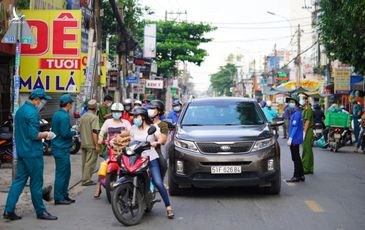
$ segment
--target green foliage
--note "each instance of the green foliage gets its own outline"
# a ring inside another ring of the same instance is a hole
[[[187,22],[163,21],[146,21],[145,24],[149,23],[153,23],[157,24],[157,55],[156,59],[158,67],[158,75],[165,77],[171,77],[177,75],[176,61],[195,63],[193,64],[199,65],[203,62],[204,58],[208,55],[206,50],[199,48],[202,43],[210,42],[212,39],[205,37],[205,34],[216,29],[216,28],[208,24],[204,24],[202,23],[198,24]],[[140,25],[137,34],[137,40],[143,45],[143,39],[144,25]]]
[[[215,73],[210,76],[210,81],[214,92],[219,96],[232,96],[232,92],[230,92],[230,90],[233,86],[233,78],[236,74],[237,73],[237,69],[234,64],[229,64],[229,63],[224,66],[225,67],[220,67],[219,71]]]
[[[16,2],[16,6],[17,10],[28,10],[30,7],[29,2],[31,1],[27,0],[17,0]]]
[[[124,21],[126,26],[129,31],[133,34],[137,31],[138,26],[141,22],[143,14],[150,14],[151,11],[149,7],[145,6],[144,8],[139,2],[139,0],[117,0],[116,2],[118,6],[123,6],[124,12]],[[106,40],[108,34],[112,35],[109,40],[110,44],[110,55],[115,55],[118,42],[117,29],[117,22],[114,17],[112,9],[109,0],[103,0],[102,7],[104,11],[104,16],[100,19],[102,19],[102,37],[103,44],[104,49]]]
[[[318,26],[320,33],[320,39],[325,48],[329,58],[333,60],[338,59],[343,63],[351,65],[355,67],[355,71],[361,73],[365,72],[365,0],[320,0],[321,16]]]

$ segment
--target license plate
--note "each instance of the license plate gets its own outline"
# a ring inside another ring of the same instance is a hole
[[[241,166],[211,166],[211,174],[237,174],[241,173]]]
[[[335,139],[340,139],[341,138],[341,134],[335,133],[337,134],[334,134]]]

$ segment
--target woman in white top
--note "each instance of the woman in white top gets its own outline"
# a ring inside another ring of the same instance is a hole
[[[171,219],[174,217],[172,206],[171,206],[168,193],[163,183],[161,176],[159,162],[159,158],[158,154],[154,148],[162,144],[161,134],[160,129],[156,125],[156,132],[148,137],[148,130],[151,125],[153,125],[149,117],[146,109],[142,108],[135,108],[132,113],[134,116],[133,125],[130,132],[132,142],[135,141],[145,142],[146,140],[150,142],[152,147],[150,150],[145,152],[148,156],[150,161],[149,164],[149,168],[152,175],[152,180],[154,184],[157,188],[164,202],[166,209],[168,218]]]
[[[107,133],[107,140],[109,140],[116,136],[121,134],[122,133],[129,133],[131,129],[131,126],[128,120],[121,119],[122,115],[122,111],[125,109],[121,103],[114,103],[111,108],[112,116],[112,118],[106,120],[102,126],[99,135],[98,139],[98,143],[101,144],[104,138],[104,134]],[[96,185],[96,190],[94,196],[94,198],[99,198],[102,190],[101,189],[101,185],[100,180],[99,180]],[[108,150],[106,150],[106,152],[104,156],[105,159],[108,159]]]

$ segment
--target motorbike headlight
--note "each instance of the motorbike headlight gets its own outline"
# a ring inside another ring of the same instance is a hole
[[[200,152],[199,151],[194,142],[183,140],[175,138],[174,141],[175,146],[185,149],[196,152]]]
[[[255,144],[252,150],[255,151],[266,148],[273,145],[275,143],[275,139],[273,136],[272,138],[260,140],[255,142]]]

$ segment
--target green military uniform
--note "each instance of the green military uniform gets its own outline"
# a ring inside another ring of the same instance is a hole
[[[72,144],[72,137],[76,135],[76,131],[71,131],[70,118],[69,114],[63,107],[60,110],[56,112],[52,118],[52,131],[56,134],[56,138],[52,140],[52,152],[55,159],[56,167],[54,187],[54,200],[57,201],[65,200],[69,199],[68,188],[71,174],[70,151]],[[73,102],[69,94],[66,94],[61,97],[61,103]]]
[[[13,181],[10,189],[5,208],[5,213],[12,213],[15,211],[15,207],[20,195],[21,194],[28,179],[30,176],[30,187],[32,202],[36,212],[37,216],[41,216],[46,210],[45,206],[42,199],[43,175],[44,164],[43,155],[43,146],[41,140],[36,140],[40,132],[39,117],[38,111],[36,107],[27,100],[24,105],[20,107],[15,116],[15,141],[17,152],[18,164],[17,162],[16,176]],[[43,89],[35,89],[30,96],[31,99],[39,98],[43,98],[47,100],[52,99],[46,95]]]
[[[302,158],[304,173],[313,173],[314,161],[312,143],[313,145],[313,111],[310,105],[308,105],[306,110],[304,110],[303,115],[303,122],[309,121],[309,126],[306,132],[303,145],[303,149]]]
[[[107,114],[111,113],[110,109],[109,107],[105,107],[103,104],[99,106],[99,111],[98,109],[99,113],[99,121],[100,129],[104,123],[106,119],[103,117]],[[104,158],[106,156],[104,156],[106,152],[106,145],[102,144],[101,147],[100,156]],[[107,134],[105,134],[104,136],[104,140],[106,138]]]
[[[89,110],[88,112],[83,115],[80,119],[80,134],[81,138],[82,160],[82,184],[86,184],[93,181],[90,180],[95,169],[97,160],[97,156],[95,146],[93,139],[93,129],[99,130],[100,128],[99,123],[99,119],[94,113]],[[90,107],[90,100],[89,102],[89,109]]]

